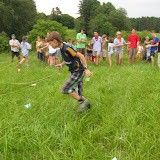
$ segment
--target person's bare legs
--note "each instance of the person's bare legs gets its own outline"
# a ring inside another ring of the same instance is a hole
[[[58,56],[55,56],[55,64],[60,64],[60,60]]]
[[[29,66],[29,58],[27,58],[29,57],[25,58],[25,61],[28,68]]]
[[[119,61],[119,65],[121,65],[123,58],[120,58]]]
[[[55,64],[55,56],[50,56],[50,66],[56,65]]]
[[[13,63],[13,58],[14,60],[13,56],[11,59],[11,63]]]
[[[103,57],[103,61],[106,61],[106,57]]]
[[[112,65],[111,55],[108,55],[109,62],[110,68]]]
[[[137,58],[134,58],[134,64],[136,64],[137,60]]]
[[[154,67],[154,57],[152,56],[151,55],[152,67]]]
[[[132,64],[132,58],[129,58],[129,63]]]
[[[19,62],[21,61],[20,56],[16,57],[18,58]]]
[[[85,97],[81,97],[75,92],[74,92],[70,94],[67,94],[78,101],[82,98],[85,99]]]
[[[98,65],[99,63],[99,56],[96,56],[95,59],[95,64]]]

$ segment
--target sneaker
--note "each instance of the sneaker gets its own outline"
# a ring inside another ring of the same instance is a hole
[[[87,108],[88,108],[89,104],[90,104],[88,100],[87,99],[82,103],[81,103],[79,107],[79,111],[82,112]]]
[[[17,65],[16,67],[19,69],[21,68]]]

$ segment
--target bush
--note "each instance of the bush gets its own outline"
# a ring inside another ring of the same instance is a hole
[[[9,38],[5,32],[1,32],[3,33],[0,33],[0,53],[4,52],[5,51],[9,51],[10,50],[9,39]]]
[[[63,27],[62,24],[59,23],[55,21],[49,21],[51,20],[46,21],[42,20],[38,20],[37,24],[33,26],[33,30],[30,31],[29,38],[29,42],[31,42],[34,47],[35,45],[37,40],[37,36],[39,36],[45,39],[47,35],[47,32],[50,31],[58,31],[60,34],[63,40],[66,41],[67,31],[66,33],[67,27]]]

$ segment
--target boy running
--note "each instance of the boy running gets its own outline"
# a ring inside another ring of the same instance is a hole
[[[15,54],[18,59],[20,63],[20,56],[19,52],[20,44],[18,40],[16,38],[15,34],[12,34],[11,38],[12,38],[9,42],[10,47],[11,45],[11,52],[12,54],[11,61],[13,64],[14,55],[15,57]]]
[[[29,50],[33,49],[32,48],[32,46],[27,42],[28,38],[29,37],[25,36],[23,38],[23,42],[22,40],[21,44],[20,48],[21,46],[21,50],[23,57],[23,58],[20,62],[18,66],[17,64],[17,68],[20,69],[20,67],[24,61],[26,61],[26,65],[29,66],[28,62],[29,60],[28,56],[29,58]]]
[[[61,69],[65,64],[69,67],[69,71],[71,72],[71,76],[70,78],[63,87],[61,92],[62,94],[66,94],[77,100],[80,104],[79,109],[80,112],[83,112],[86,108],[90,108],[91,106],[88,100],[83,97],[82,94],[82,87],[84,75],[86,74],[87,77],[90,77],[92,74],[89,70],[87,66],[87,64],[84,57],[85,56],[78,52],[77,52],[69,46],[63,42],[59,33],[55,31],[53,31],[47,36],[47,40],[52,47],[55,48],[59,47],[61,50],[62,56],[64,59],[64,61],[62,63],[55,66],[57,69]],[[76,93],[76,89],[78,88],[78,93]]]

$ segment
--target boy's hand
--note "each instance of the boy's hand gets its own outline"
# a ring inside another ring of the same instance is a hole
[[[59,65],[55,65],[55,66],[57,69],[61,69],[62,68],[62,64],[57,64]]]
[[[87,78],[92,77],[90,76],[94,74],[92,73],[87,69],[86,68],[85,73],[87,77]]]
[[[157,53],[159,51],[157,50],[154,52]]]

